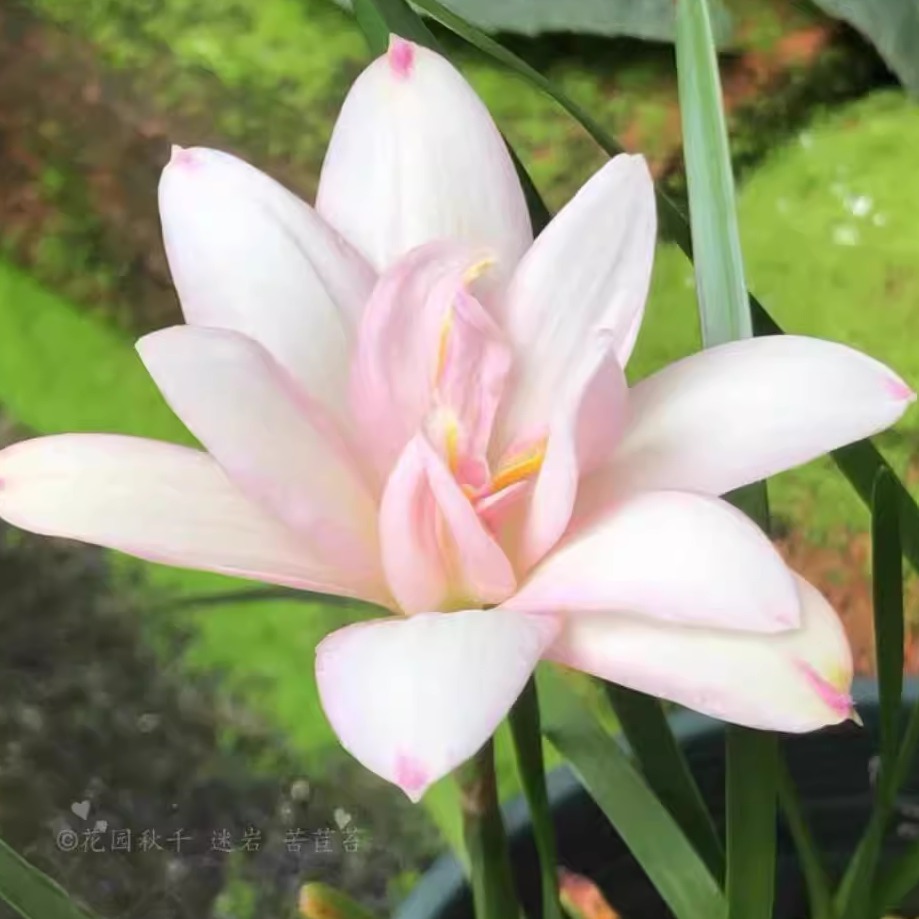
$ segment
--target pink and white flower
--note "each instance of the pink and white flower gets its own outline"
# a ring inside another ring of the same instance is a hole
[[[137,350],[165,397],[205,450],[112,435],[74,434],[29,440],[0,452],[0,515],[22,528],[107,546],[155,561],[366,599],[393,614],[338,630],[317,648],[317,681],[326,713],[348,751],[417,800],[429,785],[472,755],[497,727],[541,659],[553,660],[734,722],[769,729],[805,732],[849,717],[852,659],[840,623],[820,592],[788,570],[764,533],[718,496],[891,426],[915,397],[886,366],[843,345],[793,335],[737,342],[688,357],[629,388],[623,373],[641,324],[657,234],[652,180],[642,157],[617,156],[596,173],[535,241],[511,159],[483,104],[449,63],[430,52],[398,40],[359,77],[344,105],[325,161],[315,210],[240,159],[208,149],[176,150],[161,179],[160,202],[166,248],[187,324],[143,337]]]

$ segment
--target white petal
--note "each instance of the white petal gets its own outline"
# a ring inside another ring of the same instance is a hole
[[[587,342],[601,331],[611,338],[618,363],[625,368],[640,325],[650,281],[656,235],[656,216],[653,184],[646,163],[642,157],[621,155],[611,161],[592,177],[540,235],[518,267],[505,299],[503,321],[517,358],[515,391],[504,415],[505,440],[527,435],[546,423],[552,409],[578,365]]]
[[[262,343],[319,401],[340,412],[345,406],[349,356],[360,315],[375,279],[371,267],[305,203],[262,173],[237,158],[212,150],[196,148],[176,151],[161,177],[159,198],[164,240],[172,273],[187,323],[237,330]]]
[[[442,239],[460,241],[492,249],[498,256],[497,272],[507,278],[532,239],[526,203],[507,149],[487,110],[460,74],[441,55],[394,37],[389,52],[373,62],[355,82],[343,105],[323,165],[317,199],[317,210],[381,271],[417,245]]]
[[[347,627],[330,635],[317,647],[317,681],[323,707],[343,746],[370,770],[401,787],[414,802],[420,799],[428,787],[472,756],[488,740],[518,696],[542,654],[558,633],[558,623],[549,616],[532,617],[499,610],[428,613],[405,619],[378,620]]]
[[[677,703],[722,720],[764,730],[807,732],[851,717],[852,656],[842,625],[829,604],[815,588],[799,577],[797,583],[801,598],[802,628],[770,636],[738,632],[680,627],[613,613],[573,614],[546,657],[602,678]]]
[[[330,552],[336,550],[359,569],[381,572],[376,531],[376,504],[356,462],[326,413],[305,395],[294,378],[281,367],[261,345],[236,332],[179,325],[144,337],[136,344],[143,361],[172,408],[196,437],[247,494]]]
[[[319,557],[318,549],[253,504],[234,486],[212,458],[202,452],[160,442],[114,435],[73,434],[45,437],[19,443],[0,452],[0,516],[16,526],[37,533],[68,538],[116,549],[148,560],[181,567],[203,569],[275,583],[391,603],[381,585],[361,580],[360,572],[331,565]]]
[[[631,496],[600,517],[593,525],[573,532],[538,566],[517,594],[503,606],[527,612],[594,612],[616,610],[665,621],[766,632],[796,627],[799,621],[798,597],[791,576],[771,542],[744,514],[719,499],[679,492],[650,492]]]
[[[610,468],[584,492],[591,504],[601,499],[590,491],[604,487],[612,493],[638,489],[674,488],[721,494],[803,463],[836,448],[874,434],[895,423],[915,397],[908,386],[883,364],[843,345],[817,339],[784,335],[729,343],[694,355],[670,366],[637,385],[630,393],[631,422]]]

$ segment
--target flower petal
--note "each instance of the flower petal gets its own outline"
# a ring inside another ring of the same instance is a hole
[[[345,565],[348,559],[358,568],[380,572],[375,502],[351,453],[326,414],[300,388],[297,382],[259,344],[241,334],[227,330],[178,326],[143,337],[136,345],[142,359],[171,407],[196,437],[247,494],[330,553],[337,552]]]
[[[384,569],[392,592],[402,608],[408,613],[498,603],[512,593],[516,586],[514,572],[504,552],[484,526],[469,501],[440,458],[421,435],[409,442],[392,473],[384,491],[380,513],[380,530]]]
[[[419,247],[382,275],[367,305],[361,325],[351,381],[352,410],[380,472],[387,474],[409,440],[418,432],[429,415],[433,427],[450,428],[464,457],[483,458],[511,357],[498,328],[468,289],[473,275],[487,259],[482,252],[461,244],[438,242]]]
[[[16,526],[40,534],[70,538],[115,549],[149,560],[182,567],[208,570],[274,583],[392,603],[383,587],[356,566],[340,567],[321,558],[317,548],[253,504],[234,486],[213,459],[202,452],[166,443],[116,435],[74,434],[45,437],[18,443],[0,452],[0,516]]]
[[[842,625],[832,608],[816,588],[797,577],[802,609],[802,628],[769,636],[723,630],[686,628],[613,613],[572,614],[546,657],[602,678],[674,702],[722,720],[759,729],[801,733],[839,722],[851,717],[852,656]]]
[[[721,494],[798,465],[851,442],[874,434],[896,422],[915,397],[907,385],[884,365],[846,346],[818,339],[781,335],[729,343],[697,354],[673,364],[637,385],[630,393],[631,421],[612,465],[587,490],[587,495],[604,485],[612,493],[638,489],[674,488]]]
[[[623,155],[616,157],[591,178],[540,235],[516,270],[504,304],[503,322],[515,355],[515,385],[504,417],[505,441],[524,436],[548,422],[548,417],[579,362],[587,341],[601,331],[611,338],[619,365],[625,367],[639,329],[650,281],[656,235],[656,216],[653,183],[643,157]]]
[[[727,627],[764,633],[797,627],[799,620],[798,599],[790,573],[766,536],[742,513],[719,499],[682,492],[650,492],[631,496],[608,511],[592,525],[573,532],[534,571],[515,597],[503,604],[508,608],[528,612],[593,612],[616,610],[654,619],[696,626]]]
[[[359,318],[376,276],[368,264],[305,203],[257,169],[228,154],[201,148],[176,150],[160,181],[159,199],[164,240],[173,278],[188,323],[237,330],[260,342],[318,399],[332,409],[343,410],[346,403],[346,379],[349,355]]]
[[[499,260],[498,271],[506,278],[530,244],[532,235],[524,196],[507,148],[483,103],[453,66],[434,52],[394,37],[387,53],[372,63],[354,83],[339,114],[323,165],[317,198],[317,209],[381,271],[414,247],[439,239],[462,241],[494,250]]]
[[[545,456],[537,476],[521,534],[518,563],[522,570],[527,570],[540,560],[556,543],[568,527],[581,478],[592,473],[612,457],[626,420],[628,390],[625,378],[609,338],[603,335],[592,343],[579,367],[575,385],[570,388],[568,403],[558,407],[547,438]]]
[[[496,610],[475,610],[450,613],[425,613],[406,619],[378,620],[349,626],[330,635],[317,647],[317,681],[322,705],[343,746],[368,769],[399,786],[414,801],[418,801],[430,785],[476,753],[491,736],[526,683],[541,655],[558,633],[558,623],[550,616],[533,617]]]

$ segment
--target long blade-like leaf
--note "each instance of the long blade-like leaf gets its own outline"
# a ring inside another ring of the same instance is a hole
[[[559,895],[558,872],[554,828],[546,784],[541,732],[539,702],[535,679],[531,679],[511,710],[509,720],[521,782],[528,803],[541,872],[542,919],[563,919]]]
[[[707,0],[677,0],[676,43],[678,79],[697,291],[704,348],[752,336],[753,328],[744,273],[737,221],[733,178],[718,68]],[[778,742],[774,735],[730,726],[726,743],[727,779],[726,791],[727,831],[726,889],[729,919],[771,919],[775,885]],[[768,504],[763,483],[748,487],[734,497],[736,503],[768,530]]]
[[[0,840],[0,900],[6,903],[24,919],[91,919],[90,913],[79,907],[57,883],[27,862],[5,843]]]
[[[877,798],[868,826],[848,866],[837,896],[837,911],[842,919],[858,919],[866,915],[872,900],[872,893],[883,839],[898,786],[903,777],[899,760],[899,724],[902,712],[902,699],[904,636],[903,579],[899,515],[895,480],[889,471],[881,469],[876,478],[872,504],[872,555],[875,640],[880,706],[881,769]]]
[[[544,734],[573,767],[587,790],[609,819],[677,919],[724,919],[727,906],[719,886],[674,819],[659,800],[616,740],[608,734],[557,670],[547,667],[539,672]]]
[[[677,742],[660,701],[650,696],[613,684],[608,684],[607,689],[610,701],[638,765],[649,785],[683,830],[715,878],[720,880],[724,873],[724,853],[721,840],[683,753]]]
[[[881,470],[876,479],[873,495],[872,522],[872,563],[876,664],[879,685],[881,758],[883,773],[894,769],[899,743],[898,734],[902,702],[904,647],[904,613],[902,555],[899,522],[899,510],[895,480],[887,470]]]
[[[729,725],[726,744],[727,762],[727,866],[726,889],[730,919],[770,919],[774,900],[775,882],[778,752],[777,735]]]
[[[696,260],[695,275],[701,314],[703,346],[707,347],[752,336],[752,327],[737,225],[734,184],[723,110],[722,95],[707,0],[678,0],[676,34],[677,69],[692,236]]]

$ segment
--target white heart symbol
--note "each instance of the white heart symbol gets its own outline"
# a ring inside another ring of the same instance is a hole
[[[94,832],[98,832],[103,833],[107,830],[108,826],[107,821],[103,820],[99,820],[95,822]]]
[[[82,820],[86,820],[90,810],[90,801],[86,800],[72,803],[70,810]]]
[[[343,829],[351,822],[352,818],[350,814],[341,807],[335,809],[333,816],[336,823],[339,829]]]

